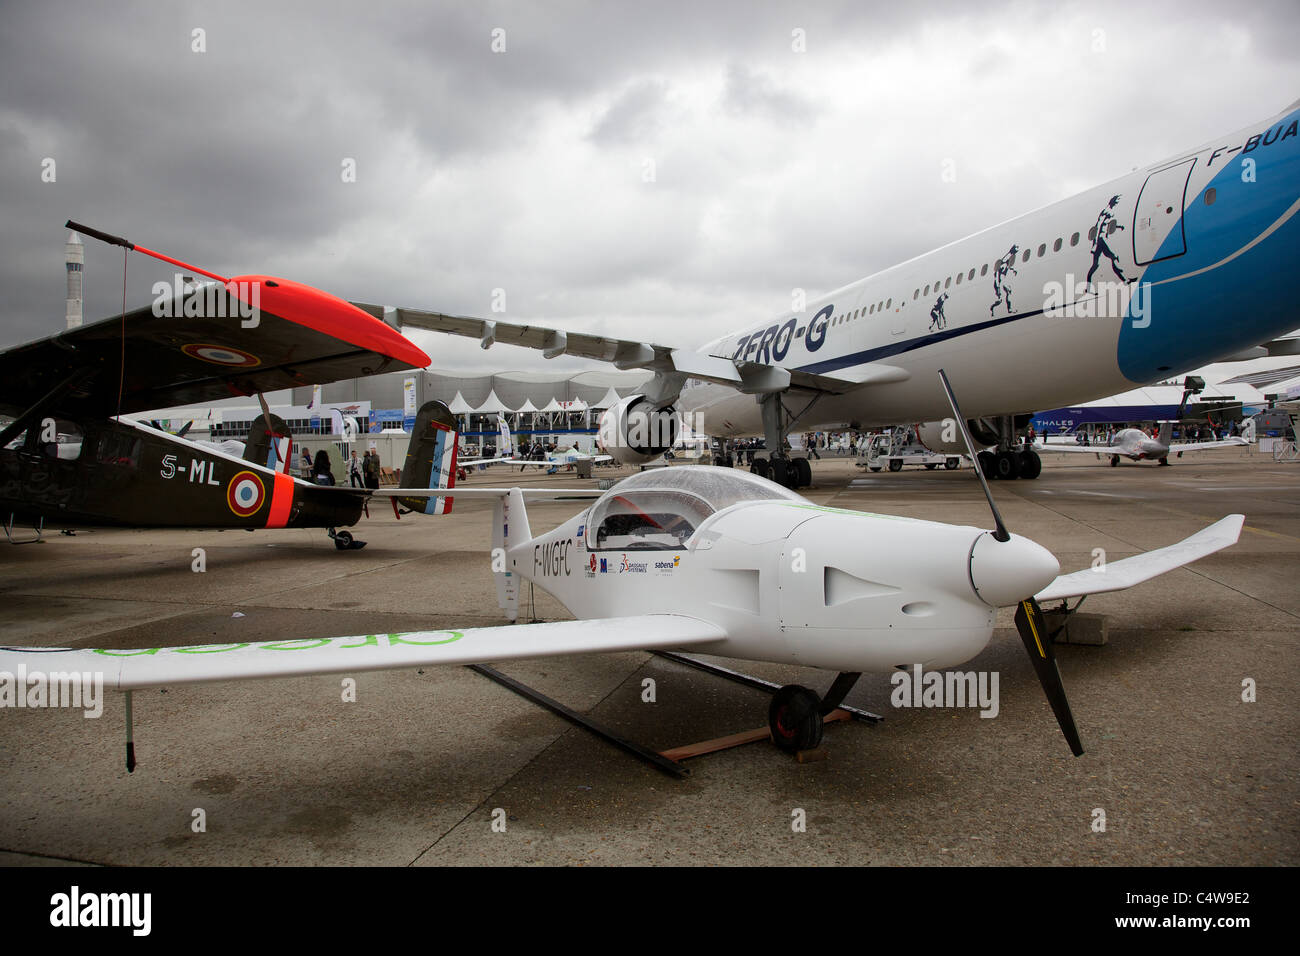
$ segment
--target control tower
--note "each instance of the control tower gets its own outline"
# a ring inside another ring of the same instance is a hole
[[[84,245],[77,233],[71,232],[65,245],[65,264],[67,279],[66,306],[66,323],[69,330],[82,325],[84,297],[83,292],[84,264]]]

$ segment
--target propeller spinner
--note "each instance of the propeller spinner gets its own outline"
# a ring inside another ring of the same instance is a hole
[[[1083,747],[1066,695],[1042,610],[1033,596],[1049,583],[1050,579],[1036,583],[1047,567],[1024,547],[1028,540],[1008,533],[979,464],[972,439],[945,371],[940,369],[938,374],[993,516],[996,528],[992,535],[995,544],[985,549],[994,566],[1011,565],[1011,574],[998,575],[997,587],[979,588],[982,581],[976,579],[976,569],[972,563],[972,581],[983,600],[1000,606],[1018,603],[1015,619],[1016,626],[1045,694],[1068,744],[1076,757],[1083,753]],[[1003,562],[997,552],[1005,548],[1015,551]],[[983,566],[979,571],[981,576],[990,574]],[[1016,594],[1016,586],[1021,580],[1025,581]]]

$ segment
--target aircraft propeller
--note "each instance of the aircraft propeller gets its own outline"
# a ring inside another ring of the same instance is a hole
[[[1079,757],[1083,752],[1083,745],[1068,702],[1043,613],[1035,598],[1031,595],[1019,600],[1015,618],[1016,627],[1059,725],[1074,755]],[[987,482],[979,465],[972,439],[944,369],[939,369],[938,373],[953,414],[994,518],[996,529],[992,535],[995,540],[1004,544],[1011,542],[1011,537],[996,506]]]

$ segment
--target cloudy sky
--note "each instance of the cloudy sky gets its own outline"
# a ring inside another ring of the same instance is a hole
[[[56,332],[64,326],[63,222],[70,217],[223,274],[271,273],[314,284],[348,299],[486,316],[504,289],[505,317],[685,346],[788,309],[794,287],[815,295],[1277,112],[1300,97],[1300,5],[1293,3],[911,3],[899,2],[413,3],[44,2],[7,2],[0,13],[0,128],[2,347]],[[413,332],[440,368],[531,369],[543,361],[534,354]],[[87,241],[86,321],[117,314],[122,296],[122,250]],[[134,254],[127,269],[127,306],[147,305],[152,283],[175,272]],[[560,358],[553,369],[587,366]]]

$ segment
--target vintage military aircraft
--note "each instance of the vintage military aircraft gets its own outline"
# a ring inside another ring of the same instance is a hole
[[[13,419],[0,433],[0,512],[11,540],[15,522],[62,527],[98,526],[256,528],[327,528],[340,549],[359,546],[350,534],[331,530],[357,523],[369,497],[360,489],[321,486],[289,475],[293,441],[284,423],[264,408],[241,458],[129,417],[153,409],[268,391],[429,365],[428,355],[382,321],[327,293],[289,280],[259,275],[225,278],[71,221],[73,229],[215,279],[220,285],[194,288],[128,313],[0,352],[0,413]]]
[[[1083,749],[1057,668],[1040,602],[1127,588],[1236,543],[1243,517],[1231,515],[1177,544],[1064,576],[1055,558],[1043,546],[1008,532],[981,476],[996,530],[822,507],[764,478],[727,468],[694,466],[651,470],[628,477],[606,492],[528,488],[449,489],[438,500],[469,496],[493,501],[498,600],[511,621],[517,617],[520,580],[551,592],[578,620],[354,637],[298,637],[268,643],[106,650],[0,649],[0,670],[18,674],[20,667],[103,673],[106,687],[126,692],[157,686],[251,678],[339,673],[623,650],[675,648],[722,656],[833,669],[840,674],[824,697],[796,684],[779,689],[768,708],[772,739],[785,750],[805,750],[820,743],[824,716],[840,704],[862,672],[909,667],[948,668],[972,658],[990,641],[999,608],[1017,606],[1016,625],[1070,747],[1077,756]],[[527,516],[528,499],[599,498],[553,531],[533,537]],[[383,495],[417,497],[430,493],[418,488],[380,490]],[[128,768],[135,766],[128,697]]]

